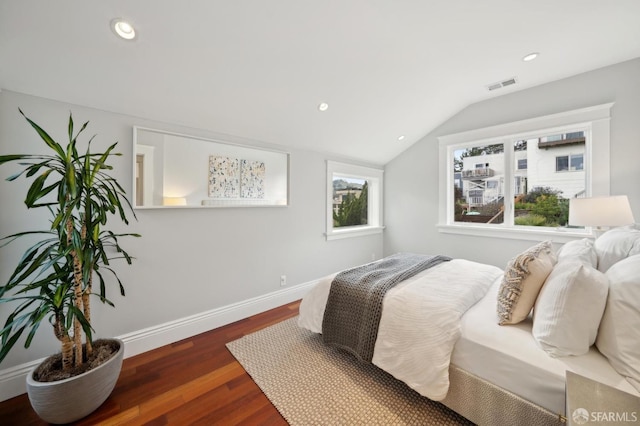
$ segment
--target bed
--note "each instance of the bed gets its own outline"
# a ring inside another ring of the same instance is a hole
[[[549,241],[543,242],[514,257],[505,269],[461,259],[441,263],[417,274],[391,288],[384,297],[381,317],[372,363],[406,383],[422,395],[440,402],[477,424],[561,424],[565,414],[565,373],[572,371],[640,397],[640,239],[640,229],[632,226],[610,230],[595,241],[586,239],[569,242],[556,252]],[[303,300],[300,307],[299,326],[321,334],[324,312],[335,273],[320,280]],[[452,292],[463,293],[464,302],[454,307],[448,301],[439,312],[436,302],[429,295],[425,301],[421,295],[430,294],[434,288],[451,288]],[[429,322],[436,322],[434,337],[429,335]],[[512,285],[515,281],[520,285],[514,302]],[[436,311],[436,316],[422,317],[425,310]],[[528,259],[523,271],[522,259]],[[454,310],[453,315],[442,313]]]

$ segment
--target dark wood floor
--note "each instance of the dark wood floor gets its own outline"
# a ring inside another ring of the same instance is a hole
[[[113,393],[98,410],[74,424],[81,425],[141,425],[183,425],[187,424],[220,425],[286,425],[286,422],[227,349],[225,344],[260,329],[294,316],[298,314],[299,302],[295,302],[258,315],[124,360],[122,371]],[[0,403],[0,425],[44,425],[31,408],[26,394]]]

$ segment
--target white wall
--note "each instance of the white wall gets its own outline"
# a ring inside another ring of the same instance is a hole
[[[533,88],[505,95],[469,106],[436,129],[385,166],[385,231],[384,252],[388,254],[402,250],[429,253],[440,253],[488,263],[503,267],[513,255],[530,246],[533,242],[438,233],[436,226],[438,222],[438,146],[437,137],[590,106],[613,102],[611,125],[611,194],[628,194],[636,220],[640,221],[640,104],[640,58]]]
[[[114,225],[114,230],[141,233],[143,238],[123,240],[122,245],[137,258],[132,266],[118,265],[117,269],[127,291],[125,298],[119,296],[116,286],[111,288],[110,298],[116,305],[115,309],[93,302],[96,336],[119,336],[275,292],[280,291],[280,276],[286,274],[288,287],[303,284],[344,268],[367,262],[382,255],[382,235],[325,241],[326,156],[315,152],[287,150],[291,153],[290,207],[170,209],[137,210],[138,221],[127,227]],[[60,142],[64,141],[69,111],[73,112],[77,125],[90,120],[86,136],[97,135],[93,146],[103,148],[117,140],[123,156],[114,161],[115,170],[113,174],[126,190],[132,188],[132,126],[137,125],[207,138],[220,139],[267,148],[286,149],[199,130],[184,128],[10,92],[4,90],[0,95],[0,154],[43,153],[43,143],[18,112],[19,107]],[[3,180],[17,170],[15,165],[0,166],[0,198],[2,205],[0,235],[47,226],[46,216],[26,209],[23,202],[27,184],[24,179],[10,183]],[[48,324],[43,324],[30,350],[16,348],[0,366],[0,374],[11,367],[38,359],[59,350]],[[6,281],[26,246],[19,244],[0,248],[0,281]],[[8,314],[8,307],[0,304],[0,321],[4,322]],[[345,162],[347,159],[329,158]]]

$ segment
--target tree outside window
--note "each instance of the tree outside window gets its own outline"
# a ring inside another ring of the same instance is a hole
[[[331,161],[327,161],[327,199],[326,234],[327,240],[355,237],[382,233],[384,228],[383,221],[383,170],[364,166],[353,165]]]
[[[334,204],[333,215],[334,227],[355,226],[364,225],[368,225],[368,184],[366,180],[360,179],[350,179],[339,176],[334,176],[333,182],[334,194]]]

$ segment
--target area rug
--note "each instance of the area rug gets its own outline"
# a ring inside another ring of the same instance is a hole
[[[441,404],[423,397],[395,378],[372,365],[360,363],[353,356],[324,345],[320,336],[298,327],[295,317],[229,343],[227,347],[290,425],[467,425],[473,424]]]

